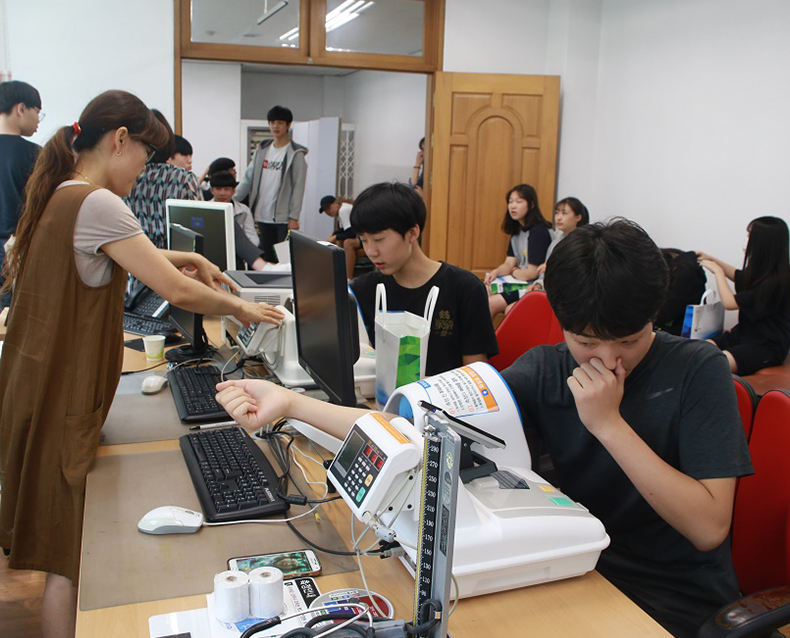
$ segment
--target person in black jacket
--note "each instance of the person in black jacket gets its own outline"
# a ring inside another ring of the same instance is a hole
[[[666,297],[655,320],[655,328],[680,337],[685,317],[686,307],[691,304],[698,304],[706,289],[706,278],[705,273],[698,261],[696,253],[692,251],[684,251],[674,248],[666,248],[660,250],[669,268],[669,285]]]

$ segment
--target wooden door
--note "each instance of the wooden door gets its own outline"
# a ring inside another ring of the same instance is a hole
[[[528,183],[536,188],[542,213],[551,220],[555,191],[560,77],[554,76],[532,76],[491,74],[436,73],[434,78],[433,145],[430,155],[430,172],[431,176],[428,251],[430,256],[468,269],[481,276],[504,261],[509,237],[500,230],[506,208],[505,194],[516,184]]]

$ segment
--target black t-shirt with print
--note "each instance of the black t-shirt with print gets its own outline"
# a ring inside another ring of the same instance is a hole
[[[412,289],[402,287],[389,275],[384,275],[377,271],[365,274],[353,280],[350,285],[357,299],[371,341],[375,346],[375,296],[378,283],[385,283],[388,310],[407,311],[419,316],[424,315],[427,296],[434,285],[440,289],[434,311],[427,354],[426,375],[437,374],[463,365],[462,355],[485,354],[489,356],[499,353],[489,309],[485,286],[476,276],[465,270],[443,262],[436,274],[427,282],[418,288]]]

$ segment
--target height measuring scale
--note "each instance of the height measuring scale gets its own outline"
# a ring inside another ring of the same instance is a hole
[[[329,469],[328,476],[356,517],[381,531],[379,514],[392,508],[400,493],[422,468],[422,477],[413,622],[409,634],[430,638],[444,638],[447,634],[447,608],[449,600],[455,531],[455,505],[458,491],[461,439],[442,415],[427,412],[422,435],[406,419],[394,418],[390,423],[381,413],[371,412],[357,420]],[[420,453],[420,443],[423,449],[422,459]]]
[[[439,621],[433,627],[416,635],[434,638],[443,638],[447,635],[448,611],[452,574],[453,548],[455,532],[455,505],[457,496],[461,447],[461,437],[449,427],[449,421],[436,414],[428,413],[423,434],[424,440],[423,465],[418,544],[418,558],[415,579],[415,595],[413,619],[414,628],[435,618]]]

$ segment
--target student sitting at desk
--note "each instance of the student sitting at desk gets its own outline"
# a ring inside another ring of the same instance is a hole
[[[60,128],[41,151],[28,184],[25,207],[20,219],[16,242],[6,259],[6,288],[14,284],[15,293],[0,368],[0,473],[3,493],[0,502],[0,547],[10,551],[9,568],[45,571],[47,576],[42,605],[42,631],[44,638],[67,637],[74,635],[85,482],[121,373],[123,354],[122,319],[127,270],[170,302],[195,313],[233,315],[245,324],[263,321],[277,324],[283,315],[264,304],[251,304],[221,290],[220,282],[232,283],[212,264],[200,255],[158,250],[143,232],[139,222],[120,198],[128,193],[157,148],[172,145],[171,134],[136,96],[122,91],[108,91],[91,100],[74,125]],[[186,276],[177,269],[185,267],[191,276]]]
[[[713,345],[652,331],[667,285],[667,267],[657,247],[641,228],[622,220],[580,228],[557,246],[547,264],[546,278],[549,301],[564,331],[566,343],[532,348],[503,373],[528,427],[538,429],[551,453],[562,491],[585,506],[604,523],[612,543],[602,554],[596,569],[676,637],[691,638],[708,615],[738,597],[738,583],[731,561],[729,535],[736,478],[753,472],[726,359]],[[362,411],[327,405],[261,381],[231,381],[218,385],[218,399],[239,423],[252,430],[285,415],[311,423],[342,439]]]
[[[426,374],[432,375],[476,361],[486,361],[499,351],[491,319],[487,311],[486,291],[481,281],[470,272],[449,264],[432,260],[425,255],[418,241],[426,221],[426,209],[422,198],[405,184],[381,183],[367,188],[356,200],[351,213],[351,226],[358,235],[366,254],[377,270],[352,280],[350,286],[357,299],[371,342],[375,346],[375,306],[376,288],[379,283],[385,284],[389,310],[404,310],[423,317],[427,296],[434,285],[440,289],[434,312],[427,353]]]
[[[229,171],[218,171],[211,175],[210,184],[213,201],[220,203],[232,203],[234,215],[234,234],[237,265],[237,269],[245,270],[245,263],[251,270],[263,270],[266,263],[263,257],[263,251],[258,245],[258,237],[251,211],[246,205],[233,199],[238,183],[234,175]]]

